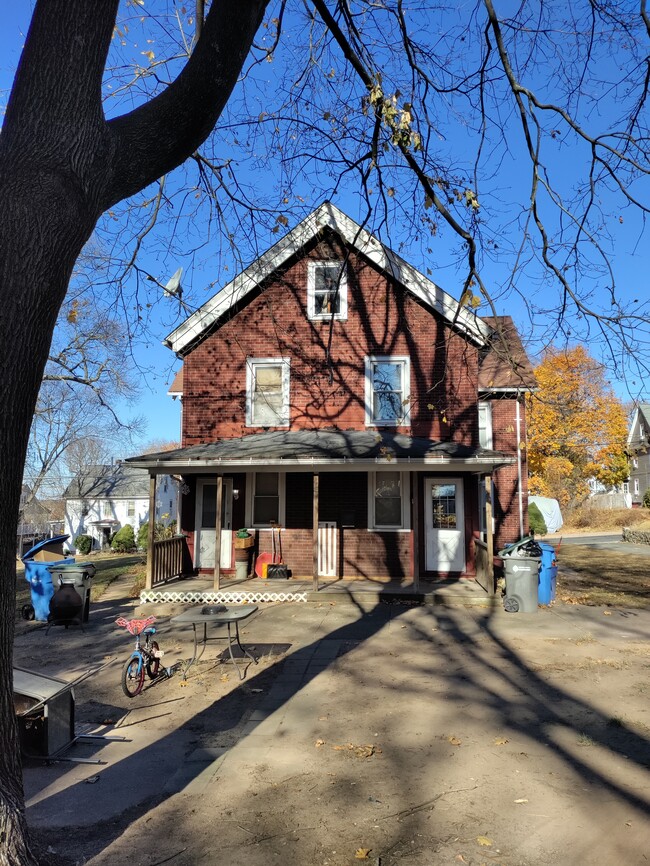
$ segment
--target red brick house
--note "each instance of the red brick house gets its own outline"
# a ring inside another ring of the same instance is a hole
[[[153,497],[157,474],[182,475],[181,527],[194,570],[215,574],[215,584],[234,567],[233,533],[244,526],[255,532],[255,554],[270,548],[272,521],[281,527],[283,554],[294,578],[392,580],[417,587],[422,579],[477,577],[491,590],[493,551],[527,531],[527,510],[524,394],[534,386],[532,371],[510,318],[480,319],[332,205],[326,202],[179,326],[165,341],[184,363],[171,392],[182,396],[182,448],[127,461],[150,470]]]

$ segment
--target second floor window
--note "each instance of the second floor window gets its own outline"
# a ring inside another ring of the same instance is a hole
[[[482,448],[493,449],[492,426],[492,404],[488,402],[478,402],[478,409],[479,435],[479,444]]]
[[[343,263],[334,261],[326,262],[310,262],[308,266],[307,306],[309,319],[328,319],[333,318],[342,320],[347,318],[347,278]]]
[[[108,518],[112,517],[112,506],[110,500],[105,500],[102,504],[102,515],[104,518]]]
[[[135,517],[136,510],[135,507],[135,501],[131,500],[127,502],[127,516],[130,518]]]
[[[410,424],[409,413],[410,391],[410,365],[408,357],[384,356],[371,356],[366,359],[366,425],[389,426],[406,425]]]
[[[266,427],[289,426],[289,361],[282,359],[253,359],[247,361],[247,391],[246,422],[247,426]]]

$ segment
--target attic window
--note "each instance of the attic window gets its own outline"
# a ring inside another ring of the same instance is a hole
[[[339,320],[347,320],[347,277],[344,265],[337,261],[329,261],[325,262],[310,262],[308,266],[307,304],[309,320],[328,320],[332,318]]]

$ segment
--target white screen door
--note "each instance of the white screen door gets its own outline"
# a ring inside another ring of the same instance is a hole
[[[425,522],[426,570],[444,573],[465,571],[464,508],[463,483],[461,478],[425,478],[424,494],[425,500]]]
[[[214,568],[214,556],[216,532],[216,492],[217,486],[215,482],[206,480],[197,482],[195,549],[195,568]],[[232,568],[232,502],[233,482],[231,478],[223,478],[223,489],[222,529],[220,567],[226,569]]]

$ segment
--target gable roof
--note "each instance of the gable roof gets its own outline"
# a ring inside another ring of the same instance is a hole
[[[647,431],[650,431],[650,404],[643,403],[636,406],[634,412],[631,422],[627,442],[628,446],[638,444],[640,441],[647,442]]]
[[[480,391],[498,392],[503,391],[528,391],[538,388],[533,370],[513,320],[510,316],[500,316],[498,317],[483,317],[483,321],[492,329],[492,335],[489,347],[480,360],[478,385]]]
[[[147,472],[139,468],[119,464],[117,465],[101,465],[88,467],[87,471],[73,479],[62,495],[64,499],[122,499],[149,498],[149,477]]]
[[[206,331],[257,288],[259,284],[285,263],[324,229],[329,228],[346,243],[402,285],[417,298],[480,346],[485,345],[490,335],[490,329],[476,314],[462,306],[453,298],[331,203],[324,202],[284,237],[198,309],[184,322],[167,336],[163,343],[180,355],[187,354]]]

